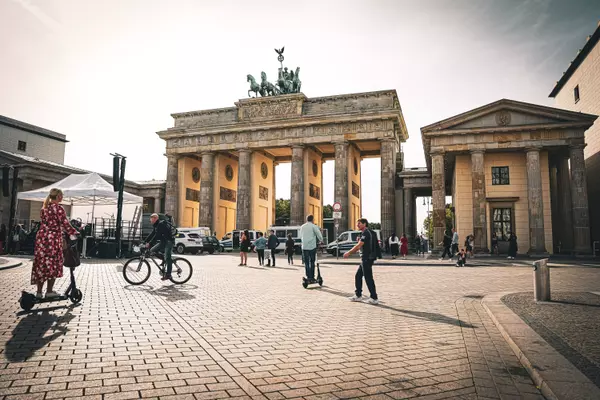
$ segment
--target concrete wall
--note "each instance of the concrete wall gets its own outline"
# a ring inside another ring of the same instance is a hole
[[[252,211],[251,216],[251,228],[258,231],[265,232],[274,222],[272,219],[273,204],[272,199],[274,189],[273,186],[273,161],[269,158],[260,153],[254,152],[252,156],[251,164],[252,168],[251,177],[251,191],[250,206]],[[260,193],[260,185],[268,190],[267,199],[261,199],[259,195]],[[266,164],[268,173],[266,178],[262,178],[261,167],[262,163]]]
[[[352,230],[356,228],[356,220],[362,217],[361,202],[361,198],[353,195],[352,191],[353,183],[359,186],[359,196],[362,196],[361,177],[361,161],[362,159],[359,151],[351,144],[348,151],[348,197],[349,209],[343,211],[348,213],[348,225],[347,229]],[[357,166],[357,171],[355,174],[354,165],[354,160],[356,160]]]
[[[193,180],[192,174],[193,168],[201,169],[201,161],[192,158],[184,157],[179,159],[178,170],[179,211],[178,216],[178,226],[183,227],[198,227],[199,211],[199,201],[194,201],[186,200],[186,189],[200,190],[200,182],[196,183]]]
[[[574,111],[600,115],[600,44],[598,42],[562,88],[554,100],[557,107]],[[600,202],[600,120],[596,120],[593,126],[585,132],[585,139],[587,146],[584,151],[586,165],[588,189],[588,196],[591,230],[592,240],[600,240],[600,211],[594,206]],[[575,102],[574,91],[575,86],[579,86],[580,101]]]
[[[8,126],[0,125],[0,149],[3,150],[38,158],[62,164],[64,164],[65,142],[60,141]],[[26,141],[26,151],[18,151],[18,141]]]
[[[486,198],[507,198],[518,197],[517,201],[508,204],[514,204],[513,227],[516,231],[520,253],[526,253],[529,248],[529,224],[526,157],[525,153],[513,152],[509,153],[485,153],[484,159],[486,182]],[[471,155],[457,155],[456,159],[454,180],[456,185],[454,189],[456,216],[456,227],[459,234],[461,247],[464,242],[464,238],[469,234],[473,233],[473,213],[471,163]],[[552,242],[552,232],[548,153],[543,150],[540,155],[543,195],[545,240],[546,250],[551,253],[553,249]],[[502,167],[509,166],[509,185],[492,185],[492,167]],[[487,204],[487,237],[488,249],[491,245],[491,239],[492,219],[490,202]]]
[[[305,216],[312,214],[314,217],[314,223],[321,228],[323,225],[322,207],[323,203],[323,190],[321,186],[322,182],[321,175],[322,177],[322,160],[320,155],[308,147],[304,153],[304,161],[305,183],[304,187],[305,199]],[[319,189],[319,199],[310,196],[310,183]],[[313,161],[315,161],[318,169],[316,177],[313,172]]]
[[[235,158],[221,154],[219,154],[215,157],[214,186],[213,190],[214,198],[213,202],[215,209],[213,213],[214,229],[217,233],[217,238],[220,239],[227,233],[235,229],[237,204],[238,203],[220,199],[220,188],[223,187],[235,191],[237,197],[238,166],[238,162]],[[231,166],[233,170],[233,178],[230,182],[226,178],[226,168],[227,164]]]

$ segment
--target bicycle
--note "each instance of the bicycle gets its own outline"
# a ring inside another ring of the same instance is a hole
[[[151,271],[149,260],[153,261],[159,271],[162,277],[165,273],[165,261],[162,255],[155,253],[151,253],[149,248],[141,245],[138,249],[134,247],[134,251],[139,251],[141,255],[130,258],[123,266],[123,277],[129,284],[136,285],[140,285],[144,283],[149,279]],[[176,284],[183,284],[191,279],[193,269],[191,264],[187,259],[178,257],[172,257],[172,271],[170,281]],[[161,260],[160,265],[157,261],[157,259]]]

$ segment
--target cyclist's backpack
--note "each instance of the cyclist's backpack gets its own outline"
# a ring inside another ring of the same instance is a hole
[[[165,220],[170,230],[172,239],[175,239],[178,233],[178,231],[173,221],[173,220],[172,216],[169,215],[165,215]]]

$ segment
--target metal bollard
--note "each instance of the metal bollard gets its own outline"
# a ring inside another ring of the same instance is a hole
[[[534,281],[534,297],[536,301],[550,301],[550,274],[548,264],[548,259],[542,259],[534,262],[533,267],[534,275],[533,273]]]

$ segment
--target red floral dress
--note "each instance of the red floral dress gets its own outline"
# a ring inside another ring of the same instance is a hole
[[[408,239],[404,237],[403,236],[400,240],[401,244],[400,249],[400,253],[404,256],[406,256],[408,253]]]
[[[41,209],[41,225],[36,237],[34,253],[34,259],[31,280],[31,284],[43,283],[47,280],[62,277],[63,273],[63,255],[62,232],[65,231],[70,235],[74,235],[78,233],[76,229],[71,226],[66,216],[65,210],[58,204],[54,203],[50,203],[47,208]]]

